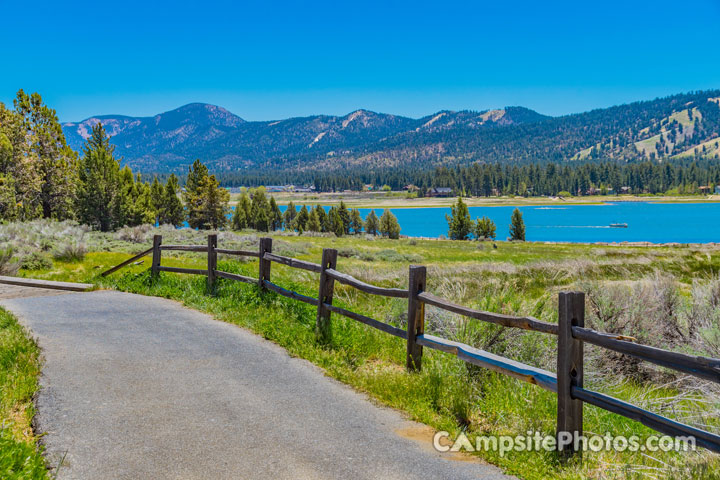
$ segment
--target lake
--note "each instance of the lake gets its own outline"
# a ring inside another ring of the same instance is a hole
[[[669,204],[645,202],[620,202],[595,205],[574,205],[524,206],[518,207],[523,214],[526,227],[526,241],[592,242],[641,242],[666,243],[670,242],[687,243],[699,243],[720,242],[720,203],[695,203]],[[437,237],[447,234],[448,227],[444,216],[451,213],[449,207],[433,208],[404,208],[392,209],[401,226],[401,234],[416,237]],[[515,206],[484,206],[480,207],[468,207],[473,220],[484,215],[492,219],[497,224],[497,238],[505,240],[508,235],[511,214]],[[609,228],[611,223],[627,223],[629,228]],[[360,208],[361,213],[364,219],[371,209]],[[384,210],[379,208],[374,210],[379,217]]]

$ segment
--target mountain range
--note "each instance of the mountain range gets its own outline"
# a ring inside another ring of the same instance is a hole
[[[116,154],[135,170],[143,172],[184,172],[194,159],[200,158],[214,171],[299,171],[405,167],[422,168],[478,162],[493,162],[521,164],[609,159],[626,162],[647,159],[661,160],[688,157],[714,158],[720,153],[720,144],[716,139],[720,133],[720,94],[720,90],[694,92],[558,117],[550,117],[523,107],[509,107],[484,111],[443,111],[417,119],[359,109],[344,116],[319,115],[272,121],[247,121],[219,106],[196,103],[150,117],[107,115],[94,116],[79,122],[63,123],[63,130],[70,147],[80,151],[94,124],[102,122],[116,147]]]

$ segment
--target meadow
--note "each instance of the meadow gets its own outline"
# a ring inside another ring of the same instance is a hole
[[[4,247],[0,269],[30,277],[95,283],[99,287],[171,298],[252,331],[284,347],[289,353],[315,363],[331,376],[437,430],[474,435],[520,435],[530,431],[554,435],[556,396],[539,388],[466,364],[452,356],[425,349],[422,373],[405,373],[405,342],[335,314],[332,318],[333,337],[330,345],[319,345],[314,338],[315,308],[250,286],[220,279],[215,295],[207,295],[204,277],[163,273],[155,281],[148,273],[150,258],[103,279],[99,273],[149,246],[153,234],[161,233],[166,244],[205,244],[206,232],[166,227],[139,226],[112,233],[93,232],[69,222],[38,221],[0,226],[0,240]],[[274,232],[273,252],[319,263],[323,247],[338,249],[338,270],[370,283],[388,287],[407,287],[409,263],[428,266],[428,291],[467,306],[501,313],[531,315],[546,321],[557,322],[557,292],[568,289],[587,291],[587,325],[598,330],[630,336],[642,343],[698,355],[720,357],[720,247],[702,245],[642,247],[404,239],[391,240],[362,235],[336,238],[332,234],[297,235]],[[586,385],[661,414],[719,433],[720,429],[720,390],[716,386],[586,345]],[[720,456],[700,449],[696,452],[585,452],[583,461],[562,465],[555,453],[539,452],[482,452],[475,454],[522,478],[719,478]],[[427,306],[426,332],[465,343],[532,365],[555,371],[555,337],[488,325]],[[403,328],[406,323],[407,301],[370,296],[336,283],[334,303]],[[649,436],[655,433],[640,424],[586,404],[585,432]],[[308,296],[317,296],[317,274],[272,264],[273,282]],[[258,232],[220,232],[217,241],[222,248],[257,249]],[[202,267],[207,259],[200,253],[163,252],[163,265]],[[219,257],[219,269],[257,277],[257,262]],[[23,395],[12,404],[30,405]]]

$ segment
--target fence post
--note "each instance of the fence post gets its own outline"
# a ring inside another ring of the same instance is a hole
[[[153,235],[153,252],[151,268],[151,277],[157,278],[159,274],[159,268],[161,264],[161,251],[160,247],[162,243],[162,235]]]
[[[334,279],[324,272],[328,269],[335,269],[337,262],[337,250],[333,249],[323,249],[319,288],[318,304],[315,333],[316,340],[322,343],[329,343],[331,339],[331,325],[330,321],[331,313],[328,309],[324,307],[325,302],[332,305],[334,285]]]
[[[407,329],[407,344],[406,365],[407,371],[420,371],[422,366],[422,360],[423,346],[416,343],[416,336],[424,334],[425,318],[425,304],[418,299],[417,295],[426,289],[426,266],[411,265],[409,268],[409,287],[408,306]]]
[[[560,292],[558,297],[559,307],[559,327],[558,342],[557,375],[558,400],[557,405],[557,447],[562,458],[566,460],[575,455],[581,455],[582,451],[579,438],[583,433],[583,401],[572,398],[571,393],[572,386],[583,388],[583,342],[572,337],[572,326],[584,327],[585,297],[584,292]]]
[[[260,239],[259,246],[259,285],[262,290],[265,290],[264,281],[270,281],[271,261],[264,259],[264,253],[272,253],[272,238],[264,238],[266,237]]]
[[[208,272],[207,277],[207,283],[208,293],[212,295],[215,291],[215,287],[217,264],[217,253],[215,249],[217,248],[217,234],[210,234],[207,238],[207,268]]]

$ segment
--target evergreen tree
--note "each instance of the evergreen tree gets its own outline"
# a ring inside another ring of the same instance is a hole
[[[240,230],[251,227],[255,228],[251,217],[251,210],[252,210],[250,198],[246,191],[242,190],[240,196],[240,197],[236,205],[232,220],[233,229]]]
[[[0,219],[8,221],[13,221],[17,219],[18,211],[18,204],[16,196],[16,190],[13,177],[10,175],[0,174]]]
[[[235,207],[232,217],[232,230],[242,230],[248,227],[248,221],[247,216],[244,209],[238,204]]]
[[[276,201],[272,195],[269,202],[270,212],[270,227],[272,231],[278,230],[282,228],[283,220],[282,213],[279,208]]]
[[[463,201],[462,197],[458,197],[457,201],[451,208],[451,216],[446,215],[446,219],[448,223],[449,228],[448,237],[454,240],[464,240],[468,239],[474,229],[474,223],[470,216],[468,208]]]
[[[308,223],[307,226],[307,230],[313,232],[320,232],[322,229],[322,225],[320,219],[318,215],[317,209],[311,209],[309,213]]]
[[[307,224],[309,220],[309,213],[307,207],[303,205],[297,215],[294,221],[294,227],[297,232],[302,233],[307,229]]]
[[[390,209],[385,209],[380,219],[380,228],[379,230],[382,235],[391,239],[398,239],[401,229],[397,219],[391,212]]]
[[[120,170],[117,192],[112,207],[112,229],[119,228],[131,224],[131,218],[133,213],[136,195],[135,179],[130,168],[126,166]]]
[[[329,222],[327,214],[325,210],[321,205],[317,205],[314,209],[319,221],[320,227],[319,231],[324,232],[329,232],[330,230],[329,226]]]
[[[189,168],[185,184],[184,198],[187,205],[190,201],[191,197],[195,196],[202,180],[209,175],[209,169],[197,158]]]
[[[79,184],[77,205],[79,217],[81,222],[102,231],[109,231],[114,227],[113,212],[118,191],[120,167],[113,155],[114,147],[110,145],[108,137],[101,123],[99,123],[92,127],[92,132],[83,149],[84,154],[79,165]]]
[[[190,203],[191,207],[188,213],[188,222],[192,228],[217,230],[225,226],[227,220],[229,193],[226,189],[220,187],[214,175],[210,175],[201,179],[194,191],[193,195],[190,199]]]
[[[253,191],[252,195],[250,219],[250,223],[257,231],[268,232],[271,224],[271,215],[270,206],[266,196],[264,187],[259,187]]]
[[[515,208],[511,216],[510,235],[511,240],[525,241],[525,227],[522,214],[518,208]]]
[[[341,237],[345,234],[345,230],[343,220],[339,213],[337,209],[333,209],[335,210],[331,210],[330,217],[334,232],[337,237]]]
[[[285,230],[294,230],[294,225],[295,219],[297,215],[297,210],[295,205],[292,200],[288,204],[283,216],[284,226]]]
[[[135,182],[134,194],[133,195],[134,201],[132,205],[131,214],[127,224],[131,226],[146,224],[151,224],[155,222],[155,214],[152,202],[151,193],[151,187],[146,183],[142,182],[138,175],[138,177]]]
[[[351,209],[350,214],[350,227],[355,235],[361,233],[364,227],[364,224],[358,209]]]
[[[380,228],[380,222],[373,209],[371,211],[366,218],[365,222],[365,226],[366,232],[372,235],[377,235]]]
[[[154,224],[160,224],[160,218],[164,206],[165,196],[164,188],[163,187],[158,180],[157,176],[155,176],[152,183],[150,187],[150,201],[151,205],[154,215]]]
[[[183,223],[184,219],[182,203],[178,195],[180,190],[178,178],[173,174],[171,174],[166,183],[164,190],[164,195],[161,212],[159,219],[159,224],[169,224],[178,227]]]
[[[483,216],[482,218],[478,218],[476,222],[475,235],[477,239],[496,239],[496,225],[489,217]]]
[[[350,214],[346,206],[341,199],[339,206],[337,210],[338,215],[342,223],[343,229],[344,234],[350,234]]]
[[[37,197],[41,211],[43,217],[62,220],[74,217],[77,179],[77,156],[67,144],[55,111],[44,104],[40,95],[36,93],[29,95],[20,90],[14,103],[17,114],[21,117],[25,128],[31,151],[34,155],[34,170],[40,183],[40,188]]]

